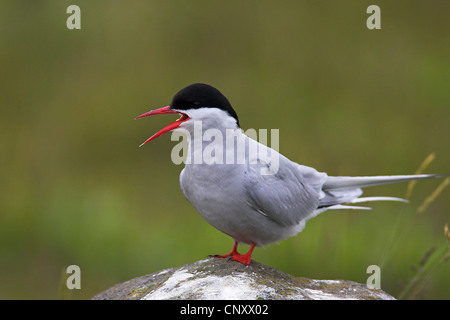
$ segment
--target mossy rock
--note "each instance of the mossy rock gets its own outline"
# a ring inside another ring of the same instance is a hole
[[[368,289],[366,285],[344,280],[318,280],[296,277],[254,261],[248,267],[237,262],[222,259],[211,258],[176,268],[171,268],[133,279],[117,285],[93,297],[92,300],[109,300],[113,299],[124,300],[130,299],[157,300],[181,299],[188,300],[244,299],[249,300],[321,300],[327,299],[386,300],[393,300],[394,298],[381,290]]]

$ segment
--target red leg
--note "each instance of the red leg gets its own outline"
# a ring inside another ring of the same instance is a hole
[[[248,252],[247,253],[243,255],[238,253],[237,250],[238,243],[235,239],[232,251],[228,254],[224,255],[214,255],[211,257],[220,258],[228,258],[231,260],[237,261],[245,265],[249,265],[251,261],[251,255],[255,246],[255,243],[252,243],[250,248]]]
[[[239,255],[239,253],[237,251],[238,242],[235,239],[234,244],[232,250],[229,254],[221,255],[212,255],[212,257],[219,258],[229,258],[234,256],[235,255]]]
[[[233,255],[231,258],[231,260],[237,261],[245,265],[249,265],[251,261],[251,255],[255,246],[255,243],[252,243],[250,248],[248,252],[247,253],[243,255],[239,254]]]

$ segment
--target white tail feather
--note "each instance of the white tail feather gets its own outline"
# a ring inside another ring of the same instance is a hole
[[[329,209],[336,210],[346,209],[363,210],[370,210],[373,208],[367,207],[353,206],[337,204],[326,208],[326,210],[331,210]]]
[[[329,176],[323,186],[323,190],[336,190],[343,189],[360,188],[379,185],[385,184],[406,182],[416,180],[435,178],[446,176],[447,175],[441,175],[424,174],[420,175],[405,175],[383,176],[377,176],[355,177],[344,177],[346,176],[337,177]]]
[[[407,203],[410,201],[401,198],[391,197],[382,197],[379,196],[375,197],[366,197],[356,198],[349,202],[352,203],[357,203],[375,201],[398,201]]]

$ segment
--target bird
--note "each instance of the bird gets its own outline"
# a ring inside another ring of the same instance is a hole
[[[364,187],[442,177],[447,175],[429,174],[366,176],[330,176],[313,168],[292,161],[277,151],[244,134],[240,126],[237,114],[228,99],[215,87],[202,83],[194,83],[177,92],[168,106],[148,111],[135,119],[162,114],[177,114],[181,116],[174,122],[157,132],[140,145],[141,146],[170,131],[180,131],[187,137],[188,151],[184,167],[180,174],[180,184],[183,195],[206,221],[215,228],[233,238],[233,247],[231,253],[211,257],[229,259],[249,266],[254,247],[262,247],[294,236],[304,229],[306,221],[327,210],[354,209],[372,209],[353,205],[360,202],[391,200],[408,202],[400,198],[390,197],[361,197]],[[248,252],[242,254],[237,251],[240,243],[250,245]],[[218,141],[226,138],[232,141]]]

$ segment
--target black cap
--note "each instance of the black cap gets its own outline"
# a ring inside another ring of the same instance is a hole
[[[237,115],[227,98],[217,89],[209,85],[201,83],[194,83],[182,89],[174,96],[170,105],[170,109],[180,110],[184,110],[204,108],[217,108],[227,112],[231,116],[236,119],[237,124],[239,127],[239,123]]]

